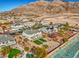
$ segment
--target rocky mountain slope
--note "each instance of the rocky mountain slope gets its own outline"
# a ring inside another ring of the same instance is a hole
[[[0,14],[0,18],[6,18],[7,20],[7,16],[9,18],[15,17],[16,18],[22,17],[20,16],[27,17],[38,17],[46,15],[50,16],[51,15],[57,14],[68,13],[79,13],[79,3],[78,2],[74,3],[68,2],[51,2],[43,1],[39,1],[34,3],[29,3],[28,5],[24,5],[16,8],[10,11],[6,12]]]

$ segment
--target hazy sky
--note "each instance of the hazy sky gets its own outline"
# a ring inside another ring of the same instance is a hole
[[[27,3],[36,1],[38,0],[0,0],[0,12],[3,11],[7,11],[17,7],[24,4],[28,4]],[[74,2],[72,1],[78,2],[79,0],[64,0],[67,1],[71,1]]]

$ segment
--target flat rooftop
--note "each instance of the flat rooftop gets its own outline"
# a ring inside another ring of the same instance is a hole
[[[5,42],[10,41],[14,41],[14,38],[12,36],[8,35],[0,35],[0,42]]]
[[[26,30],[23,32],[29,35],[34,34],[40,32],[37,30]]]

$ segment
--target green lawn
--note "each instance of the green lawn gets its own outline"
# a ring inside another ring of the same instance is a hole
[[[38,40],[34,40],[36,41],[32,41],[37,44],[39,45],[44,43]]]
[[[39,45],[42,44],[44,44],[42,43],[47,41],[42,38],[39,38],[33,41],[33,42]]]
[[[12,49],[8,55],[8,58],[12,58],[18,54],[22,52],[21,51],[17,49]]]
[[[43,42],[46,42],[46,40],[42,39],[43,38],[38,39]]]

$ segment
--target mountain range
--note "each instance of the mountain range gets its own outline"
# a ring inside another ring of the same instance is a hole
[[[58,0],[56,1],[51,2],[43,1],[39,1],[32,3],[26,4],[18,7],[10,11],[5,11],[7,12],[0,13],[0,18],[4,19],[5,17],[7,20],[7,17],[11,18],[15,16],[15,17],[19,16],[17,17],[24,16],[29,17],[30,16],[41,17],[39,16],[49,15],[47,16],[56,14],[69,13],[79,13],[79,3],[77,2],[62,2],[64,1],[58,2]]]

